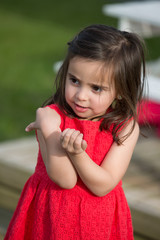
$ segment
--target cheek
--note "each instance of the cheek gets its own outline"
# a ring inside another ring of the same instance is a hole
[[[106,95],[102,97],[104,98],[100,99],[97,99],[97,106],[99,104],[102,108],[106,108],[106,109],[111,105],[114,100],[114,96],[113,96],[109,94]]]
[[[65,91],[65,95],[66,101],[71,99],[73,95],[73,89],[67,84],[66,83]]]

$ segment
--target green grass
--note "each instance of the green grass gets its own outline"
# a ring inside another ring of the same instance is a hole
[[[35,119],[35,110],[52,94],[55,75],[53,71],[53,63],[63,59],[66,49],[66,43],[81,29],[87,25],[95,23],[102,23],[114,26],[117,26],[117,20],[113,18],[107,17],[102,14],[102,6],[110,1],[103,0],[83,0],[79,1],[73,0],[68,1],[64,0],[57,1],[55,0],[49,0],[43,1],[39,0],[14,0],[1,0],[0,5],[0,104],[0,141],[22,137],[26,135],[24,131],[26,125]],[[150,58],[156,58],[160,52],[158,44],[160,38],[156,38],[151,41],[146,42],[148,46],[153,45]]]
[[[0,111],[1,115],[0,120],[0,141],[10,139],[26,136],[24,129],[29,122],[34,120],[35,116],[35,110],[53,93],[53,83],[55,76],[53,69],[53,63],[59,60],[63,59],[66,49],[66,44],[80,28],[94,22],[98,22],[105,23],[107,19],[101,12],[102,5],[106,2],[101,0],[91,1],[48,1],[20,1],[8,1],[0,1],[0,77],[0,98],[1,106]],[[109,19],[111,25],[116,25],[116,20]]]
[[[3,29],[1,26],[1,36],[3,36],[0,41],[0,49],[1,55],[0,60],[1,70],[0,74],[1,78],[1,92],[0,96],[1,108],[1,122],[0,124],[1,140],[5,139],[18,137],[24,134],[24,126],[30,121],[34,119],[35,108],[41,105],[45,98],[51,94],[52,83],[54,78],[54,74],[52,68],[53,63],[62,57],[62,46],[64,45],[63,41],[67,39],[71,33],[70,31],[63,33],[64,29],[52,24],[47,25],[34,20],[34,22],[20,15],[0,11],[0,22],[3,23]],[[53,33],[55,29],[56,35]]]

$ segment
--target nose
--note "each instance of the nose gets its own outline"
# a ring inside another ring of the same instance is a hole
[[[86,101],[88,98],[88,94],[89,96],[88,91],[88,90],[82,87],[80,87],[77,92],[76,96],[78,100],[82,101]]]

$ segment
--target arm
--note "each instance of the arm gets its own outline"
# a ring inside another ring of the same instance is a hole
[[[69,138],[69,131],[68,136],[65,140],[66,132],[63,138],[62,145],[66,150],[74,166],[82,180],[85,184],[95,195],[99,196],[103,196],[110,192],[113,188],[117,185],[124,175],[127,169],[136,143],[139,135],[139,128],[137,123],[131,135],[124,141],[123,145],[118,146],[116,143],[113,143],[111,148],[100,166],[93,162],[87,154],[82,148],[82,136],[77,137],[73,141],[74,136]],[[132,121],[121,131],[121,136],[125,135],[129,131],[131,127]],[[75,146],[78,150],[79,145],[79,153],[77,149],[75,152]]]
[[[61,120],[59,114],[55,111],[54,110],[47,107],[48,108],[39,108],[37,111],[36,117],[36,121],[27,126],[26,131],[30,131],[34,129],[37,129],[38,140],[39,140],[42,157],[49,177],[58,185],[63,188],[69,189],[74,187],[77,181],[77,175],[75,170],[66,152],[62,147],[60,143],[61,131],[59,127],[61,122]]]

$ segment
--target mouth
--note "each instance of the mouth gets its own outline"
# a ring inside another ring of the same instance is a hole
[[[85,107],[75,103],[75,109],[79,112],[86,112],[88,109],[88,107]]]

